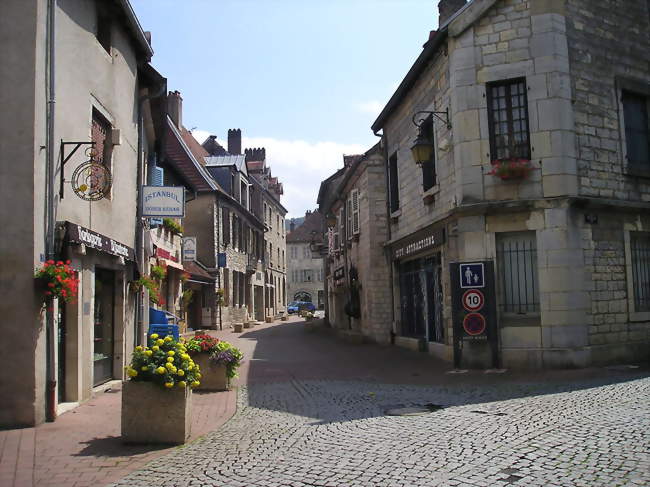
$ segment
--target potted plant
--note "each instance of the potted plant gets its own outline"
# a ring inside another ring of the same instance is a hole
[[[496,176],[503,180],[522,179],[527,178],[533,168],[529,159],[513,158],[511,159],[505,159],[492,161],[493,169],[487,173]]]
[[[227,342],[218,339],[206,334],[199,334],[190,339],[187,344],[188,353],[191,353],[196,363],[199,364],[203,373],[203,378],[198,390],[227,390],[230,386],[230,379],[236,377],[236,369],[240,366],[243,355],[239,350]]]
[[[76,271],[70,267],[70,259],[65,262],[61,261],[48,260],[40,267],[35,270],[35,277],[37,285],[41,288],[45,299],[54,298],[62,299],[66,302],[70,302],[74,300],[78,293],[78,286],[79,282]]]
[[[128,380],[123,381],[121,426],[123,441],[129,443],[159,443],[182,444],[189,438],[191,425],[191,389],[200,386],[201,373],[200,366],[194,362],[183,343],[175,341],[171,336],[162,338],[155,334],[149,336],[149,346],[135,348],[130,365],[126,369]]]
[[[163,227],[171,232],[176,234],[178,235],[182,235],[183,231],[183,230],[182,226],[173,219],[171,218],[163,218]]]

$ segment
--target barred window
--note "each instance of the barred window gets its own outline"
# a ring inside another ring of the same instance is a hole
[[[630,242],[632,262],[632,276],[633,282],[635,311],[639,312],[646,311],[650,311],[650,232],[631,232],[630,237]]]
[[[513,158],[530,159],[529,129],[528,118],[528,109],[525,78],[490,83],[487,85],[488,111],[491,158],[495,160],[511,159]]]
[[[536,237],[535,232],[514,232],[497,234],[497,261],[499,273],[499,305],[502,312],[523,315],[530,315],[539,313],[539,296],[536,247]]]

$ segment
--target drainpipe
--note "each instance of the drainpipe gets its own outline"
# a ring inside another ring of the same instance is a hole
[[[381,138],[381,142],[383,146],[384,158],[384,166],[386,189],[386,206],[388,237],[388,241],[392,240],[392,235],[390,221],[390,197],[389,188],[388,159],[388,145],[386,136],[373,131],[374,135]],[[395,319],[395,300],[393,264],[391,256],[390,249],[388,249],[388,257],[390,286],[391,304],[391,314],[392,318],[391,327],[391,344],[395,343],[396,332]]]
[[[47,55],[48,95],[46,121],[46,228],[45,244],[46,259],[55,259],[54,239],[56,221],[55,206],[55,182],[54,139],[55,93],[55,20],[56,0],[48,0],[47,11]],[[46,360],[46,420],[50,422],[56,419],[56,397],[55,342],[54,315],[52,299],[49,299],[46,314],[46,341],[47,345]]]

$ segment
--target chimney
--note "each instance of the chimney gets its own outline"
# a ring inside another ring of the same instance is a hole
[[[228,153],[232,155],[241,155],[241,129],[228,129],[228,138],[227,145]]]
[[[306,218],[310,216],[311,214],[311,210],[306,210],[305,217]]]
[[[467,3],[467,0],[442,0],[438,2],[439,18],[438,27],[440,27],[446,23],[451,17]]]
[[[182,127],[182,98],[179,91],[170,91],[168,95],[168,114],[178,129]]]
[[[291,219],[290,223],[289,232],[293,232],[295,229],[295,224],[294,219]]]

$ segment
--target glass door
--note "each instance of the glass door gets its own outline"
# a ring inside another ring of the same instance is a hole
[[[115,279],[114,272],[108,270],[96,268],[95,273],[94,325],[94,348],[93,352],[94,382],[94,386],[109,381],[113,376],[113,358],[114,328],[113,324],[114,296],[114,285]]]

